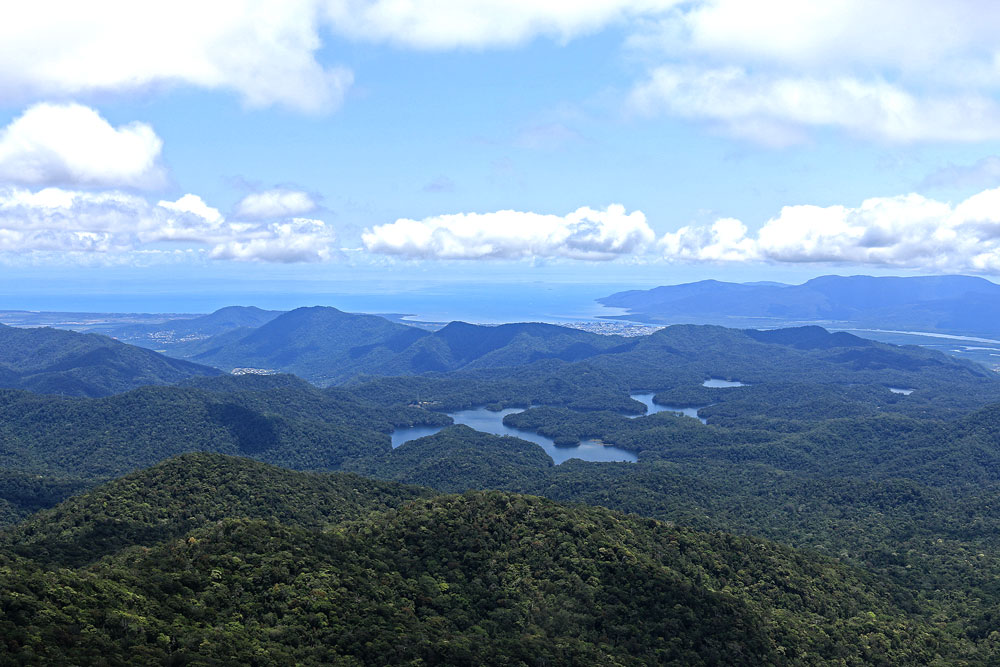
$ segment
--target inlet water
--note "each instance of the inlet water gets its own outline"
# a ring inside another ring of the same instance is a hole
[[[500,436],[512,436],[538,444],[546,451],[556,464],[575,458],[593,462],[637,462],[636,455],[626,450],[611,446],[592,440],[585,440],[576,446],[562,447],[556,446],[553,440],[533,432],[509,427],[503,424],[503,418],[509,414],[522,412],[518,409],[509,409],[498,411],[490,411],[483,407],[448,413],[457,424],[463,424],[478,431]],[[392,443],[394,448],[410,440],[436,433],[443,427],[417,427],[397,429],[392,435]]]
[[[654,393],[640,393],[629,396],[647,406],[647,411],[642,415],[627,415],[630,419],[662,412],[669,412],[679,414],[697,419],[703,424],[707,424],[707,420],[698,416],[698,410],[702,407],[708,406],[686,407],[658,404],[653,401]]]
[[[413,427],[398,428],[392,432],[391,437],[392,448],[396,448],[408,441],[435,434],[440,431],[443,427],[439,426],[415,426]]]
[[[729,381],[716,378],[712,378],[703,382],[703,386],[709,388],[729,388],[747,386],[749,386],[744,383],[736,381]]]

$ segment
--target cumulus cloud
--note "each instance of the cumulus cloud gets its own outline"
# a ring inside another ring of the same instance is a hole
[[[540,2],[532,0],[412,0],[405,2],[394,0],[327,0],[325,9],[334,31],[351,37],[425,49],[478,48],[513,46],[539,36],[546,36],[565,41],[580,35],[594,32],[610,24],[644,16],[657,15],[678,4],[678,0],[581,0],[574,2]]]
[[[392,223],[376,226],[364,232],[362,238],[365,246],[370,252],[414,258],[455,259],[505,259],[557,257],[586,260],[607,260],[644,251],[656,238],[641,210],[627,213],[622,205],[611,205],[604,211],[583,207],[563,216],[508,210],[482,214],[463,213],[430,217],[422,220],[400,219]]]
[[[313,113],[337,108],[353,83],[353,72],[345,66],[325,63],[319,55],[329,35],[361,41],[386,42],[409,48],[434,49],[511,47],[541,35],[564,41],[614,24],[663,13],[678,0],[584,0],[577,2],[535,2],[528,0],[407,0],[220,0],[210,3],[187,0],[165,3],[137,3],[124,0],[98,0],[94,2],[14,3],[6,7],[0,27],[0,102],[18,103],[31,99],[156,90],[177,85],[235,92],[250,107],[264,107],[277,104]]]
[[[262,192],[250,194],[243,198],[237,205],[237,214],[243,217],[257,219],[267,219],[283,217],[298,216],[315,210],[316,204],[308,193],[301,191],[281,189],[273,189]]]
[[[659,245],[666,259],[676,261],[759,261],[801,263],[838,263],[944,271],[1000,273],[1000,188],[983,191],[955,205],[914,194],[867,199],[858,207],[798,205],[783,207],[779,215],[768,220],[754,236],[741,221],[730,219],[720,220],[709,226],[688,226],[662,236]]]
[[[792,0],[764,0],[750,4],[741,0],[702,0],[682,5],[659,19],[642,23],[629,40],[632,46],[661,61],[633,91],[629,102],[640,111],[714,121],[733,134],[767,144],[786,144],[806,139],[813,128],[831,128],[894,142],[991,140],[1000,137],[1000,108],[995,101],[1000,88],[1000,53],[994,36],[1000,28],[1000,7],[970,0],[942,3],[929,0],[874,3],[854,0],[832,3],[805,3]]]
[[[30,185],[46,185],[59,184],[93,186],[153,188],[163,185],[166,175],[159,161],[163,143],[148,124],[135,122],[115,128],[91,108],[77,104],[55,104],[41,103],[32,106],[0,131],[0,181]]]
[[[996,49],[995,35],[1000,25],[1000,8],[977,0],[956,0],[946,3],[929,0],[872,3],[861,0],[840,0],[834,3],[805,3],[794,0],[760,0],[750,3],[740,0],[699,0],[666,17],[652,33],[659,46],[688,55],[773,66],[815,69],[837,69],[847,67],[878,67],[898,72],[904,77],[932,78],[937,81],[962,82],[974,72],[953,69],[956,64],[988,63]]]
[[[752,239],[747,238],[747,228],[741,221],[731,218],[716,220],[711,226],[686,226],[675,232],[665,234],[660,240],[659,244],[668,258],[676,260],[712,261],[746,261],[757,257],[756,245]]]
[[[90,3],[58,2],[15,3],[5,8],[0,28],[0,100],[17,101],[34,96],[57,97],[106,92],[137,91],[176,85],[234,91],[250,106],[259,107],[278,104],[306,111],[323,111],[338,106],[352,82],[352,72],[342,66],[324,67],[314,57],[321,47],[319,11],[315,0],[284,0],[278,3],[259,0],[222,0],[210,3],[185,0],[167,3],[137,3],[124,0],[99,0]]]
[[[822,78],[778,76],[750,73],[739,67],[706,69],[683,66],[663,66],[654,70],[646,81],[631,91],[630,104],[648,115],[664,110],[676,115],[719,122],[734,134],[767,143],[781,145],[801,141],[809,127],[829,127],[847,130],[855,134],[899,142],[909,142],[921,140],[978,141],[1000,139],[1000,105],[987,97],[975,94],[917,98],[905,90],[884,81],[865,81],[850,77]]]
[[[331,244],[335,241],[335,234],[323,221],[304,218],[295,218],[288,222],[272,223],[239,240],[232,240],[215,246],[210,253],[211,258],[244,261],[262,261],[287,263],[298,262],[313,262],[330,260],[332,256]]]
[[[217,209],[209,206],[197,195],[187,194],[175,201],[163,201],[153,204],[142,197],[120,192],[91,192],[49,188],[36,191],[16,187],[0,188],[0,253],[44,252],[121,253],[157,249],[205,249],[210,257],[222,259],[290,262],[297,261],[321,261],[331,258],[331,245],[335,240],[335,233],[321,221],[296,219],[286,222],[262,224],[226,220]]]

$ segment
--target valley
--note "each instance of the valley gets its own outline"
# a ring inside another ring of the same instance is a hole
[[[44,328],[0,329],[13,342],[0,362],[9,388],[0,390],[0,590],[1,652],[39,663],[104,656],[107,662],[268,653],[276,661],[380,663],[414,659],[472,664],[517,655],[626,664],[708,664],[764,661],[815,664],[844,659],[862,664],[985,664],[1000,657],[990,629],[1000,598],[1000,532],[991,509],[1000,497],[1000,376],[976,363],[917,346],[898,346],[813,326],[761,330],[682,324],[625,337],[538,323],[485,326],[457,322],[429,330],[331,308],[305,308],[268,316],[255,327],[230,318],[227,329],[164,355],[99,336]],[[608,611],[598,619],[589,610],[597,601]],[[306,627],[330,628],[302,641]]]
[[[0,667],[1000,667],[1000,4],[987,2],[794,2],[787,0],[237,0],[188,2],[6,2],[0,23]]]

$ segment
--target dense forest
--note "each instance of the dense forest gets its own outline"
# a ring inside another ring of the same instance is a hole
[[[812,327],[767,331],[677,325],[637,339],[602,337],[546,325],[458,326],[441,336],[420,330],[399,350],[343,348],[342,353],[403,375],[344,374],[341,383],[321,388],[292,375],[183,374],[172,386],[123,387],[94,397],[0,389],[0,522],[9,526],[0,536],[0,664],[92,663],[373,664],[400,663],[495,664],[986,664],[1000,659],[1000,524],[1000,378],[982,367],[918,348],[891,346]],[[591,438],[635,453],[637,463],[567,462],[557,466],[537,444],[456,425],[392,449],[389,435],[395,428],[450,425],[448,411],[482,405],[522,408],[504,418],[507,426],[547,436],[566,448]],[[117,363],[64,354],[56,341],[46,354],[66,361],[66,373],[113,374]],[[706,423],[670,412],[651,414],[630,394],[652,391],[658,404],[696,407]],[[417,344],[455,362],[449,370],[415,368]],[[709,378],[740,380],[744,387],[704,387]],[[298,314],[329,324],[325,310]],[[70,352],[82,339],[64,338]],[[279,314],[257,330],[282,322]]]
[[[336,473],[327,476],[288,472],[215,455],[187,455],[95,490],[30,520],[6,536],[15,553],[0,557],[0,650],[19,664],[217,663],[258,665],[309,664],[785,664],[904,664],[987,659],[991,654],[906,610],[906,594],[854,568],[764,541],[690,530],[594,507],[568,506],[525,495],[491,492],[423,497],[414,489],[379,484]]]
[[[21,329],[0,324],[0,387],[24,389],[36,392],[90,397],[105,396],[147,385],[161,385],[174,384],[190,377],[220,375],[217,369],[186,361],[170,358],[146,349],[125,344],[99,334],[87,334],[49,328]]]

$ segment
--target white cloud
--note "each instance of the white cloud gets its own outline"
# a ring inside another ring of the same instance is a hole
[[[828,127],[843,129],[855,134],[899,142],[931,140],[978,141],[1000,139],[1000,104],[978,94],[917,98],[905,90],[881,80],[869,82],[849,77],[830,78],[788,77],[749,73],[741,68],[704,69],[688,67],[663,66],[654,70],[646,81],[631,91],[630,104],[643,113],[666,111],[676,115],[719,122],[734,134],[769,144],[781,145],[801,141],[807,128]]]
[[[608,25],[644,16],[657,15],[678,4],[678,0],[578,0],[574,2],[526,0],[360,0],[327,0],[325,7],[334,31],[354,38],[391,43],[421,49],[481,48],[515,46],[538,36],[547,36],[563,41],[604,28]]]
[[[300,191],[281,189],[274,189],[248,195],[237,204],[237,214],[243,217],[258,219],[280,218],[301,215],[315,210],[316,204],[308,193]]]
[[[130,2],[126,0],[96,0],[92,2],[33,2],[9,3],[0,22],[0,101],[20,101],[28,98],[78,96],[92,93],[137,91],[179,85],[238,92],[246,104],[256,107],[278,104],[306,111],[322,111],[338,106],[352,82],[352,73],[344,67],[323,67],[314,56],[321,46],[318,10],[315,0],[218,0],[211,2],[187,0],[165,3]]]
[[[746,237],[747,228],[741,221],[731,218],[724,218],[716,221],[710,226],[695,227],[689,226],[663,236],[659,243],[664,253],[668,258],[678,260],[713,261],[742,261],[755,259],[757,253],[755,243]]]
[[[66,184],[92,186],[154,188],[163,185],[166,175],[159,161],[163,143],[148,124],[135,122],[115,128],[91,108],[77,104],[54,104],[40,103],[31,107],[0,131],[0,181],[32,185]]]
[[[655,43],[664,48],[711,59],[816,70],[850,67],[883,68],[908,76],[933,77],[940,81],[962,81],[968,74],[952,67],[959,62],[988,64],[997,49],[995,36],[1000,27],[1000,7],[977,0],[882,2],[851,0],[823,3],[800,2],[796,0],[700,0],[667,17],[646,40],[647,47]]]
[[[249,107],[280,105],[310,112],[326,111],[338,107],[353,82],[353,72],[345,66],[326,64],[320,54],[328,35],[362,41],[386,42],[415,49],[434,49],[511,47],[541,35],[563,41],[597,31],[609,25],[661,14],[679,0],[580,0],[576,2],[515,0],[227,0],[156,3],[103,0],[84,2],[59,1],[8,3],[0,23],[0,102],[17,103],[35,99],[71,98],[104,93],[132,93],[181,86],[236,92]]]
[[[1000,52],[995,37],[1000,28],[1000,5],[964,0],[944,3],[927,0],[876,3],[852,0],[830,3],[812,3],[789,0],[702,0],[685,4],[661,18],[640,24],[629,40],[632,46],[661,61],[633,91],[629,103],[642,111],[713,121],[733,134],[762,143],[782,145],[807,139],[811,129],[833,128],[866,137],[895,142],[990,140],[1000,138]]]
[[[791,263],[838,263],[944,271],[1000,273],[1000,188],[982,191],[955,206],[915,194],[867,199],[859,207],[798,205],[784,207],[778,216],[767,221],[755,235],[750,234],[742,222],[730,219],[719,220],[709,227],[689,226],[663,236],[659,243],[666,259],[674,261],[761,261]]]
[[[0,253],[50,252],[121,253],[147,250],[207,250],[210,257],[221,259],[291,262],[296,261],[319,261],[332,258],[331,248],[336,238],[334,232],[321,221],[300,219],[264,224],[228,221],[216,209],[209,206],[197,195],[187,194],[175,201],[164,201],[154,204],[139,196],[116,192],[88,192],[49,188],[33,191],[22,188],[2,188],[0,192]]]
[[[644,251],[654,240],[655,236],[641,211],[627,213],[622,205],[612,205],[603,211],[584,207],[564,216],[505,210],[486,214],[468,213],[436,216],[420,220],[402,219],[364,231],[362,238],[365,246],[370,252],[414,258],[459,259],[499,258],[504,259],[557,257],[587,260],[607,260]]]
[[[220,212],[216,209],[207,205],[199,196],[191,194],[186,194],[174,202],[160,200],[158,206],[183,214],[192,214],[212,224],[222,223],[223,217]]]
[[[262,261],[287,263],[296,262],[314,262],[330,260],[332,256],[331,244],[336,240],[334,232],[323,221],[303,218],[296,218],[288,222],[272,223],[255,231],[247,239],[229,241],[214,247],[210,254],[211,258],[244,261]]]

